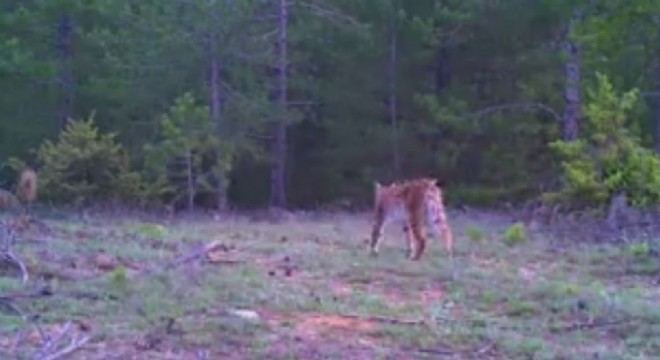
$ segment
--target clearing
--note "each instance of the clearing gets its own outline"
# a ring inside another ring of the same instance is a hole
[[[71,350],[63,359],[561,359],[656,359],[660,351],[660,290],[657,284],[660,257],[645,244],[582,244],[532,233],[528,241],[514,244],[502,240],[504,230],[512,222],[504,216],[490,213],[450,214],[457,245],[454,267],[444,254],[440,242],[432,237],[420,262],[406,260],[404,234],[393,226],[387,227],[379,257],[367,255],[370,214],[299,214],[280,222],[252,219],[246,215],[181,217],[169,220],[152,216],[95,214],[82,220],[79,216],[45,216],[18,235],[12,251],[24,261],[31,275],[27,285],[22,285],[20,272],[2,264],[0,276],[0,359],[26,358],[36,351],[53,354],[62,349]]]

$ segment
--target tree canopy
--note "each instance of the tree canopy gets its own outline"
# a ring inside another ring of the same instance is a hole
[[[471,0],[433,1],[374,0],[304,0],[84,1],[8,0],[0,4],[0,152],[6,165],[15,157],[47,174],[55,202],[85,197],[100,200],[145,196],[139,204],[172,202],[182,206],[265,206],[314,207],[325,204],[369,205],[372,182],[433,175],[445,185],[449,202],[488,205],[503,201],[522,201],[542,195],[547,200],[599,205],[614,192],[625,191],[639,204],[659,201],[656,184],[660,146],[660,6],[657,1],[525,1],[487,2]],[[124,179],[78,174],[98,167],[125,171]],[[58,147],[76,148],[71,132],[75,130],[87,140],[82,151],[57,152]],[[107,149],[108,159],[76,158],[93,148]],[[9,165],[0,172],[1,185],[9,186],[15,177]],[[63,196],[62,189],[83,189],[80,194]],[[104,194],[93,195],[91,189],[107,189]],[[95,178],[109,184],[93,184]]]

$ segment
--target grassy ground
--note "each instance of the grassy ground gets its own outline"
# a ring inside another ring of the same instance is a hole
[[[13,302],[27,314],[37,314],[45,337],[59,332],[66,321],[74,321],[70,334],[90,335],[90,340],[66,359],[530,359],[659,359],[660,347],[660,287],[653,283],[658,277],[660,259],[643,245],[585,245],[533,236],[521,243],[504,234],[507,220],[492,214],[451,216],[458,251],[453,266],[444,254],[440,243],[433,238],[420,262],[407,261],[403,233],[394,227],[387,229],[379,257],[368,257],[366,244],[370,219],[366,214],[303,216],[275,224],[241,217],[216,219],[142,220],[136,217],[93,216],[83,222],[80,218],[42,219],[48,228],[32,227],[21,235],[15,250],[27,263],[33,275],[26,290],[15,275],[5,272],[0,278],[0,295],[12,295]],[[43,345],[34,325],[27,326],[9,310],[0,313],[0,358],[15,358]],[[186,259],[179,257],[214,241],[221,246],[199,258]],[[47,284],[53,295],[31,298],[13,296]]]

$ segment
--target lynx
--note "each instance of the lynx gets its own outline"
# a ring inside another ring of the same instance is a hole
[[[403,220],[404,224],[403,230],[406,234],[408,242],[408,252],[410,260],[419,260],[425,249],[426,241],[422,228],[424,220],[431,226],[435,233],[443,238],[446,252],[453,258],[453,236],[448,225],[443,203],[442,192],[437,184],[437,180],[429,178],[420,178],[388,185],[375,184],[375,202],[374,207],[375,217],[371,236],[370,251],[372,255],[376,255],[385,224],[392,220]]]
[[[25,203],[28,204],[34,201],[36,197],[37,193],[37,174],[33,169],[29,168],[24,168],[19,175],[19,179],[16,191],[16,194],[19,199]]]

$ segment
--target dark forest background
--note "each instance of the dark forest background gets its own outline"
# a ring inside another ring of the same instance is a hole
[[[643,206],[660,201],[660,54],[660,2],[652,0],[442,0],[57,0],[3,0],[0,4],[0,150],[2,188],[14,187],[17,172],[26,165],[38,169],[41,202],[85,204],[116,202],[138,206],[276,207],[363,206],[371,203],[373,181],[385,182],[418,176],[434,176],[441,180],[450,204],[491,205],[535,199],[578,207],[597,207],[607,203],[613,194],[626,193],[631,204]]]

